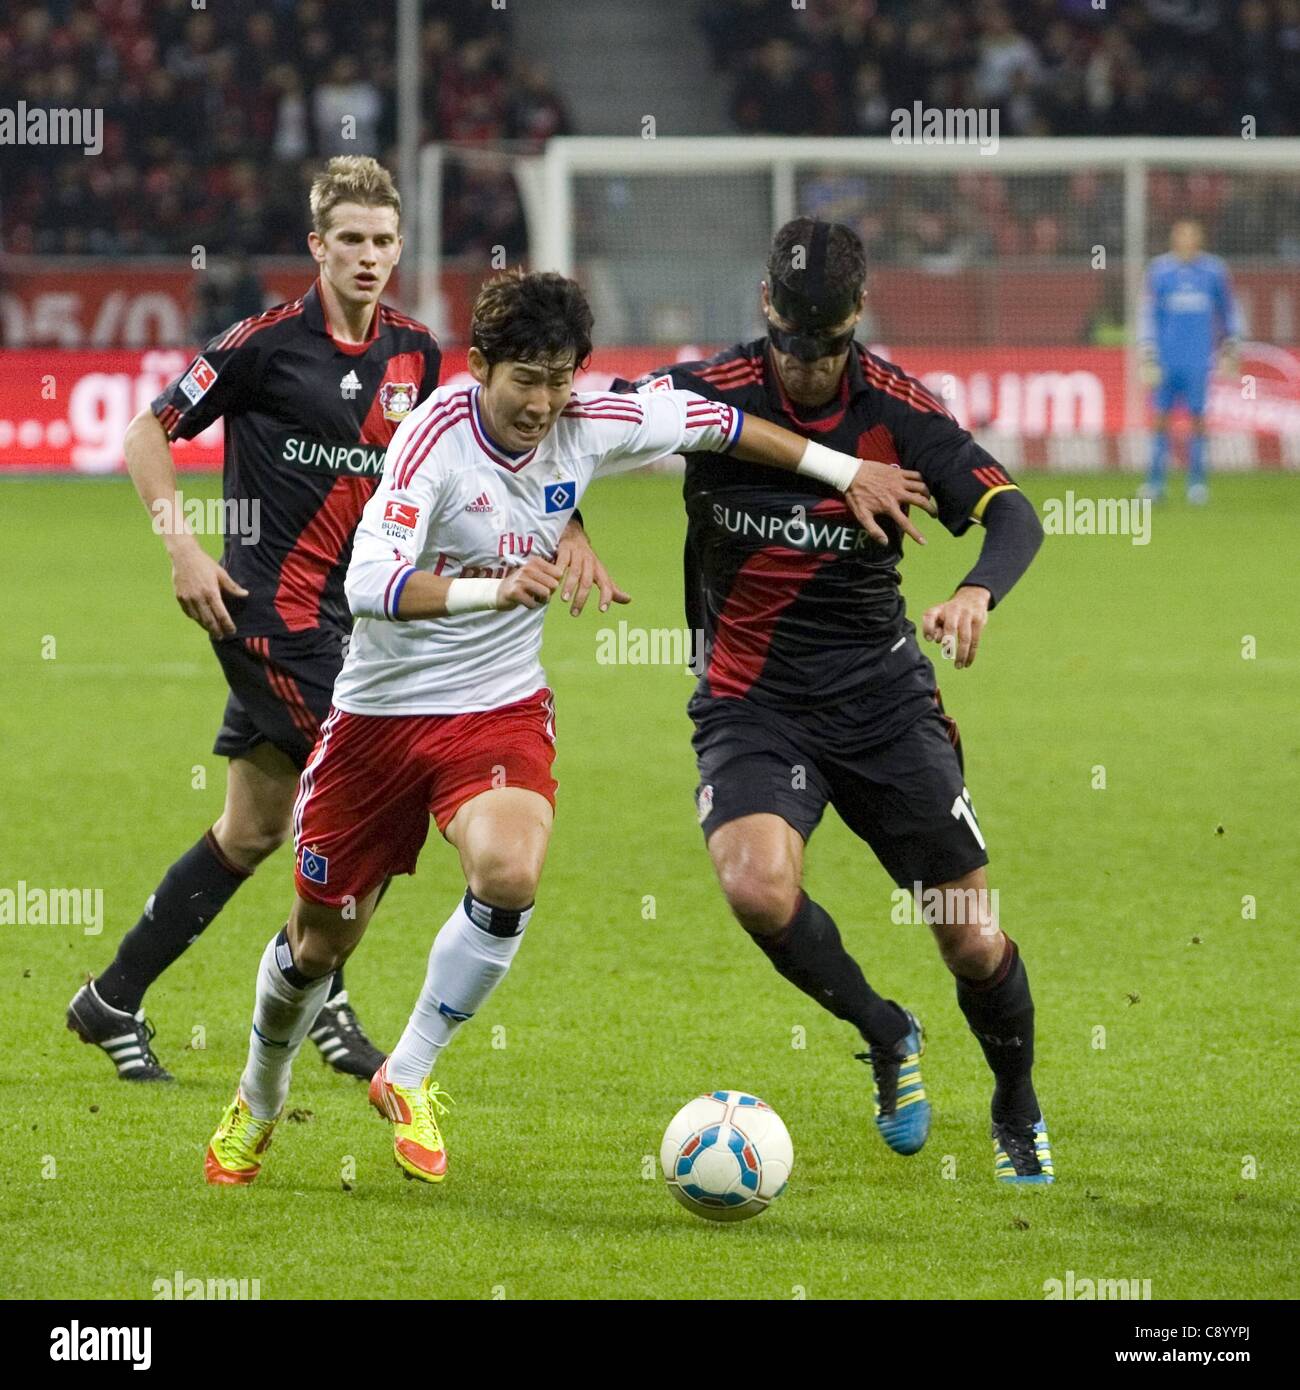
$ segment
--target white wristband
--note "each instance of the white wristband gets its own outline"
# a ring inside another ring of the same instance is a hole
[[[861,461],[816,442],[809,440],[795,472],[829,484],[841,492],[846,490],[856,475]]]
[[[446,615],[497,609],[497,595],[502,581],[498,579],[454,579],[450,582],[445,598]]]

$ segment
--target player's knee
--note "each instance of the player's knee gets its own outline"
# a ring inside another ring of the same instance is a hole
[[[324,905],[297,898],[287,924],[287,934],[294,964],[309,978],[318,979],[332,973],[344,964],[363,936],[373,905],[372,893],[355,905],[338,907]]]
[[[469,872],[469,886],[475,897],[483,902],[506,909],[519,909],[530,906],[534,901],[540,874],[540,863],[534,863],[529,855],[511,856],[490,852],[477,857]]]
[[[294,963],[304,974],[314,980],[332,974],[344,964],[350,951],[341,944],[317,933],[306,933],[294,951]]]
[[[288,823],[234,823],[223,815],[215,824],[213,832],[223,852],[236,863],[247,868],[254,868],[276,851],[288,839],[289,827]]]
[[[798,902],[799,884],[792,865],[782,862],[758,864],[752,861],[726,859],[718,867],[720,883],[729,906],[743,927],[752,934],[768,935],[781,930],[793,916]]]
[[[949,929],[936,935],[937,943],[945,965],[956,976],[977,980],[986,978],[995,970],[1003,955],[1004,937],[999,930],[988,931],[980,926],[972,924],[964,927]]]

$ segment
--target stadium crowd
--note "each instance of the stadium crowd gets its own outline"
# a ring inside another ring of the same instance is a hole
[[[13,253],[184,254],[196,242],[230,254],[297,253],[301,244],[307,187],[321,159],[337,153],[370,153],[395,163],[396,97],[393,5],[359,6],[334,0],[226,0],[197,10],[186,0],[21,0],[0,8],[0,106],[103,108],[103,148],[100,158],[84,159],[80,147],[6,147],[0,182],[0,248]],[[421,36],[424,140],[539,142],[570,127],[564,106],[540,68],[511,54],[509,9],[431,6]],[[525,250],[522,215],[509,177],[448,163],[443,250],[449,255],[483,251],[500,242],[513,257]],[[344,137],[346,115],[356,126]]]
[[[1002,135],[1242,135],[1242,117],[1254,116],[1258,135],[1300,135],[1300,0],[1139,0],[1099,7],[1090,0],[806,0],[798,6],[761,0],[701,0],[697,14],[716,69],[732,77],[731,117],[740,132],[795,135],[887,135],[893,111],[919,100],[929,106],[998,108]]]
[[[185,255],[196,242],[233,258],[300,251],[307,187],[323,156],[369,152],[396,163],[395,6],[336,0],[226,0],[195,11],[190,0],[14,0],[0,9],[0,108],[50,106],[103,108],[104,153],[87,160],[76,147],[6,146],[0,174],[0,250],[16,254]],[[756,134],[886,134],[895,108],[912,104],[998,107],[1001,135],[1240,134],[1243,115],[1254,116],[1258,135],[1300,134],[1300,0],[1138,0],[1097,10],[1090,0],[780,0],[700,0],[699,22],[716,68],[734,83],[731,111],[738,130]],[[974,256],[1070,254],[1118,235],[1119,189],[1113,177],[1070,176],[1068,223],[1051,211],[1061,200],[1043,181],[991,177],[873,182],[864,176],[812,178],[799,191],[809,210],[854,223],[879,261],[965,263]],[[466,3],[428,7],[420,42],[424,79],[423,138],[525,150],[572,129],[564,102],[542,67],[514,51],[510,10]],[[1161,229],[1180,209],[1195,212],[1220,250],[1300,258],[1300,210],[1292,181],[1168,173],[1152,183],[1152,219]],[[499,244],[513,260],[526,254],[526,230],[516,188],[504,166],[452,156],[445,163],[443,253],[481,261]]]

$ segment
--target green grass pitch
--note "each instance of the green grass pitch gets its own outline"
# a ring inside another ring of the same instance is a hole
[[[871,1125],[869,1073],[852,1059],[853,1034],[780,979],[727,915],[694,820],[686,674],[674,667],[598,664],[597,629],[622,619],[649,628],[679,627],[682,519],[676,478],[646,475],[596,485],[583,505],[595,543],[636,602],[610,615],[549,615],[545,653],[558,704],[560,812],[536,914],[515,970],[446,1056],[439,1078],[452,1094],[450,1179],[433,1190],[402,1181],[363,1085],[327,1072],[309,1043],[261,1181],[248,1191],[205,1188],[201,1154],[241,1069],[257,958],[291,902],[290,853],[280,850],[149,997],[160,1056],[179,1076],[174,1088],[132,1088],[63,1027],[63,1008],[86,971],[101,969],[165,868],[219,813],[225,766],[209,752],[225,692],[205,638],[176,609],[164,554],[127,482],[12,482],[0,488],[4,614],[0,638],[0,886],[102,888],[106,927],[0,925],[4,987],[3,1136],[4,1293],[10,1297],[147,1298],[172,1277],[258,1280],[261,1297],[570,1298],[1043,1298],[1045,1280],[1149,1278],[1154,1298],[1296,1297],[1296,810],[1300,803],[1300,626],[1295,595],[1300,478],[1223,476],[1208,510],[1157,509],[1148,546],[1120,537],[1050,536],[1032,571],[992,620],[973,670],[939,672],[946,703],[963,727],[969,786],[990,846],[1003,923],[1023,948],[1038,1005],[1038,1086],[1054,1143],[1058,1185],[1025,1194],[994,1186],[987,1123],[989,1078],[926,928],[890,924],[890,882],[831,814],[811,842],[807,877],[876,987],[917,1010],[930,1035],[924,1070],[936,1117],[927,1148],[909,1160],[888,1153]],[[694,1093],[744,1087],[772,1102],[792,1131],[797,1161],[788,1193],[759,1221],[715,1229],[673,1203],[652,1159],[668,1117]],[[434,834],[416,876],[398,881],[348,970],[358,1012],[378,1042],[392,1046],[418,989],[432,935],[463,888],[453,854]],[[912,616],[947,594],[976,556],[978,535],[956,543],[932,520],[903,565]],[[1132,480],[1032,476],[1031,497],[1098,496]]]

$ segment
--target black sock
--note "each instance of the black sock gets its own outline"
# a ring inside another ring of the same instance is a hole
[[[753,939],[780,974],[833,1014],[853,1024],[870,1044],[888,1045],[900,1039],[909,1029],[905,1013],[897,1004],[883,999],[871,989],[856,961],[846,952],[836,925],[824,909],[802,892],[799,905],[789,924],[779,933],[768,936],[753,934]]]
[[[957,1001],[983,1051],[996,1080],[991,1112],[997,1121],[1038,1119],[1040,1110],[1031,1079],[1034,1049],[1034,1010],[1026,970],[1015,943],[1008,936],[1001,965],[988,980],[974,981],[957,976]]]
[[[197,938],[251,874],[224,856],[210,830],[171,866],[151,896],[139,921],[124,937],[110,966],[95,981],[96,992],[108,1006],[134,1013],[140,1008],[146,990]]]

